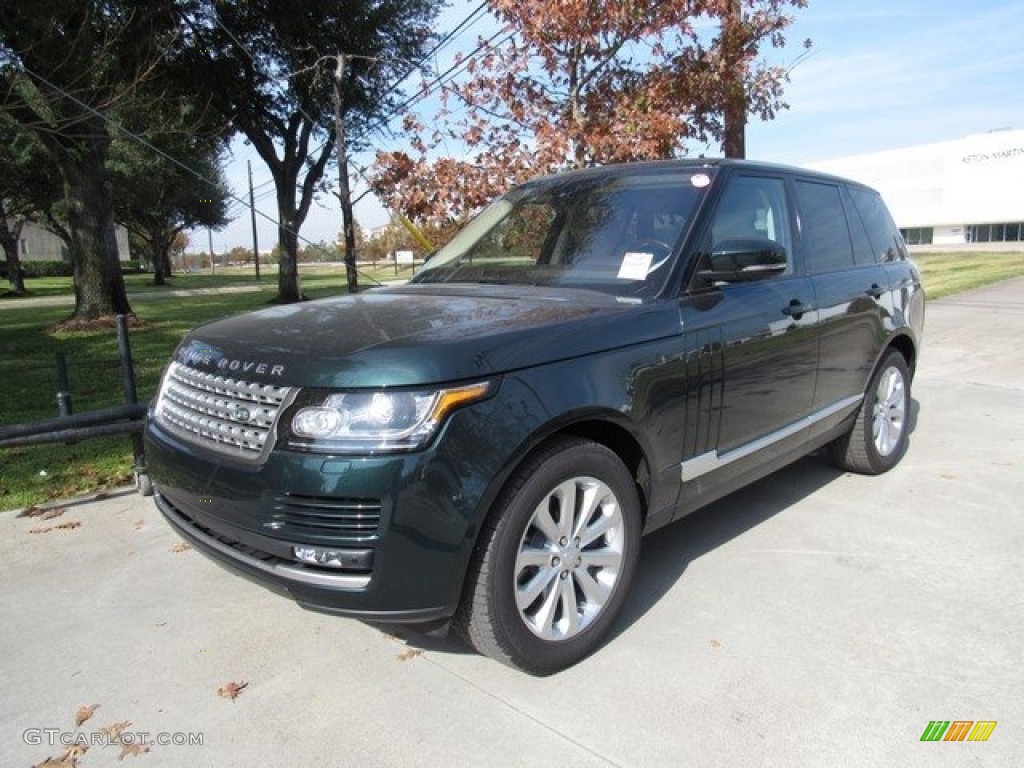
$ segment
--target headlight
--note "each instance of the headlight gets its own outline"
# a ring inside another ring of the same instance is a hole
[[[327,394],[294,412],[291,418],[288,440],[289,447],[309,450],[341,452],[387,452],[415,450],[429,441],[446,416],[456,408],[485,398],[491,391],[491,382],[482,382],[466,386],[426,391],[382,391]]]

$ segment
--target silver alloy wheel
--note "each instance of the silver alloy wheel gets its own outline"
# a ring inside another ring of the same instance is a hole
[[[600,614],[616,587],[623,567],[625,532],[623,515],[617,498],[606,484],[593,477],[575,477],[560,484],[549,492],[536,507],[520,541],[515,563],[515,597],[520,617],[533,633],[544,640],[557,641],[572,638],[588,627]]]
[[[901,371],[891,366],[882,373],[876,390],[873,414],[872,431],[874,446],[880,456],[887,457],[897,449],[904,429],[906,413],[906,399],[905,382]]]

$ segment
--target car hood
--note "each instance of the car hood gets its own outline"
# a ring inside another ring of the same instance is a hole
[[[678,313],[665,303],[636,302],[592,291],[521,286],[424,284],[377,289],[356,295],[275,307],[206,324],[193,331],[178,348],[175,359],[202,370],[225,373],[237,379],[293,386],[346,387],[410,386],[473,379],[644,342],[679,333]]]

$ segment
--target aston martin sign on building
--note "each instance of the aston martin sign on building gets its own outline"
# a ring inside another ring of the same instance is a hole
[[[948,141],[843,158],[810,164],[814,168],[850,177],[871,185],[881,192],[910,244],[961,245],[982,243],[985,247],[1024,248],[1024,130],[1001,130]]]

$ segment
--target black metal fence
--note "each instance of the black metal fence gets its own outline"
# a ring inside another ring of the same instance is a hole
[[[67,359],[63,350],[56,352],[56,397],[59,417],[17,424],[0,426],[0,448],[6,448],[47,443],[70,443],[108,435],[125,434],[131,439],[133,456],[133,472],[138,490],[145,496],[153,492],[145,468],[142,434],[147,406],[139,402],[126,315],[117,315],[116,322],[118,355],[123,404],[79,413],[74,413]]]

